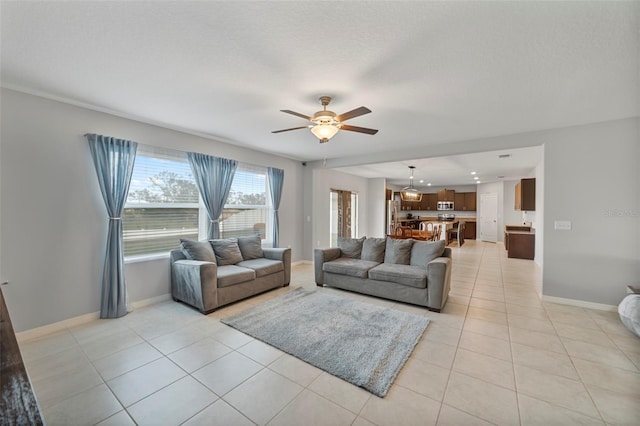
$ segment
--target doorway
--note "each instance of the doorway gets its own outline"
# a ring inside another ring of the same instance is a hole
[[[498,210],[497,201],[497,193],[482,193],[480,199],[480,240],[497,243],[497,214]]]
[[[330,189],[330,247],[337,247],[337,241],[338,237],[356,238],[357,232],[357,193],[349,191]]]

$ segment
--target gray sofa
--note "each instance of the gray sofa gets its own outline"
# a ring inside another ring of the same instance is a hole
[[[174,300],[183,302],[196,308],[202,313],[207,314],[220,307],[272,289],[289,285],[291,272],[291,248],[261,248],[259,236],[205,241],[181,240],[181,248],[170,252],[171,278],[171,292]]]
[[[451,249],[444,247],[444,241],[431,242],[415,241],[411,239],[373,238],[338,239],[338,248],[314,249],[315,282],[319,286],[328,286],[426,307],[432,311],[439,312],[444,307],[449,292],[452,264]]]

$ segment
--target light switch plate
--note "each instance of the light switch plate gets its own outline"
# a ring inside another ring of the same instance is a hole
[[[557,230],[571,230],[572,228],[572,226],[571,221],[554,221],[554,229]]]

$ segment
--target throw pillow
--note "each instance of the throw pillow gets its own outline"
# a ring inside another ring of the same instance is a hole
[[[247,260],[259,258],[263,258],[264,256],[261,243],[261,239],[259,235],[254,236],[240,237],[238,239],[238,245],[244,260]]]
[[[362,249],[361,258],[363,260],[372,261],[380,263],[384,261],[385,256],[386,238],[368,238],[364,240]]]
[[[338,237],[337,242],[338,248],[341,248],[342,256],[355,259],[360,259],[362,250],[363,243],[366,238],[367,237],[363,237],[359,239],[353,238]]]
[[[210,240],[211,245],[215,254],[216,259],[218,266],[229,265],[233,265],[242,261],[243,261],[242,253],[239,248],[238,243],[236,238],[230,238],[228,239],[218,239]]]
[[[397,239],[387,238],[384,259],[384,263],[399,264],[409,265],[411,254],[411,250],[414,240],[410,239]]]
[[[410,265],[418,266],[426,268],[429,262],[439,257],[444,253],[445,245],[445,240],[440,240],[435,242],[419,241],[414,242],[411,250]]]
[[[208,241],[200,241],[185,239],[180,239],[181,243],[180,247],[182,251],[186,258],[192,260],[212,262],[216,263],[216,258],[213,250],[211,246]]]

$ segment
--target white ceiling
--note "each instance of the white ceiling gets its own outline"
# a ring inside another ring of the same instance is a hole
[[[397,162],[392,162],[336,168],[336,170],[351,174],[368,178],[386,178],[388,184],[404,187],[408,185],[410,173],[409,166],[415,166],[414,173],[414,186],[422,190],[426,189],[429,182],[435,187],[440,186],[475,185],[476,181],[473,177],[478,177],[478,183],[515,180],[526,177],[534,177],[534,169],[542,160],[543,150],[542,146],[441,157],[414,159]]]
[[[640,115],[640,2],[346,2],[313,1],[283,2],[53,2],[1,2],[1,86],[56,98],[211,137],[215,139],[305,161],[357,157],[363,153],[406,151],[425,146],[630,117]],[[353,125],[380,129],[376,136],[342,131],[327,144],[320,145],[307,129],[272,135],[272,130],[304,125],[306,121],[278,111],[285,108],[309,115],[321,108],[316,99],[322,94],[335,97],[330,109],[339,113],[364,105],[374,112],[348,122]],[[421,169],[447,168],[452,175],[457,164],[467,168],[475,163],[463,156],[436,163],[425,159],[413,163]],[[491,176],[512,171],[477,164]]]

